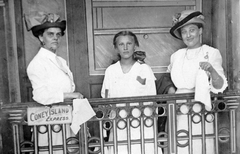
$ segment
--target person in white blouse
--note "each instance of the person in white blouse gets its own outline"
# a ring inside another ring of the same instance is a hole
[[[78,92],[75,92],[75,86],[72,73],[67,65],[66,60],[57,55],[57,50],[59,47],[61,39],[64,34],[66,27],[66,20],[61,20],[59,15],[51,13],[39,12],[32,12],[28,15],[25,15],[27,30],[32,31],[33,35],[39,39],[41,46],[38,52],[29,64],[27,68],[27,74],[30,81],[32,85],[33,91],[33,99],[38,103],[45,105],[49,105],[61,102],[68,99],[83,98],[82,94]],[[62,133],[53,133],[53,145],[62,144]],[[39,145],[41,146],[48,145],[47,133],[43,134],[39,134]],[[67,128],[67,136],[69,137],[71,133],[68,125]],[[61,153],[61,151],[57,151],[56,153]]]
[[[171,55],[170,64],[167,70],[170,72],[172,80],[177,89],[175,93],[188,93],[195,92],[195,99],[198,92],[201,97],[202,98],[206,97],[208,101],[202,102],[205,106],[206,109],[211,109],[211,105],[210,92],[216,93],[223,92],[228,86],[227,82],[222,65],[222,58],[220,53],[218,49],[212,47],[201,43],[201,37],[205,23],[203,14],[201,12],[194,10],[186,10],[177,14],[173,17],[173,21],[174,25],[170,30],[170,34],[174,37],[183,41],[186,47],[178,50]],[[189,130],[188,126],[188,122],[187,115],[179,115],[177,118],[177,130]],[[198,140],[193,140],[193,154],[202,154],[202,143],[200,139]],[[207,154],[211,154],[214,153],[214,144],[213,139],[206,139],[206,150]],[[192,124],[192,134],[194,135],[199,134],[203,131],[200,124]],[[206,122],[206,129],[207,133],[213,133],[213,123]],[[188,147],[183,148],[178,148],[178,154],[188,154]]]
[[[137,38],[135,34],[130,31],[121,31],[114,36],[113,41],[113,45],[120,57],[120,60],[115,63],[111,65],[106,69],[103,83],[101,92],[101,96],[104,98],[129,97],[137,96],[141,96],[156,95],[155,77],[153,72],[150,66],[144,63],[145,54],[141,51],[136,51],[136,48],[140,46]],[[140,124],[134,127],[130,123],[130,140],[140,139]],[[127,127],[125,126],[121,129],[117,129],[117,136],[116,140],[120,141],[127,140],[128,136],[127,131]],[[144,139],[151,139],[154,135],[153,126],[148,127],[144,127]],[[131,146],[131,154],[141,154],[141,145],[132,143]],[[145,153],[154,153],[154,143],[145,143]],[[118,145],[118,154],[124,154],[128,153],[128,149],[127,145]],[[110,146],[107,152],[110,154],[114,154],[114,150],[113,146]],[[109,141],[113,141],[113,127],[110,131]],[[126,106],[126,104],[116,104],[117,107]],[[154,104],[151,102],[145,102],[144,105],[149,105]],[[134,106],[139,105],[139,103],[131,103],[130,106]],[[158,154],[162,154],[161,148],[158,149]],[[118,127],[121,128],[120,123],[118,123]],[[121,116],[126,116],[125,114]]]

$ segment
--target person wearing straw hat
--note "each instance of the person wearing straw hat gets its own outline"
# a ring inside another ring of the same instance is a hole
[[[33,91],[33,99],[37,102],[44,105],[50,105],[55,103],[64,102],[64,100],[69,100],[77,98],[83,98],[82,94],[78,92],[74,92],[75,90],[75,86],[72,73],[67,65],[66,60],[57,55],[57,49],[59,48],[62,36],[63,36],[66,28],[66,21],[61,19],[59,15],[52,13],[40,12],[36,11],[24,16],[25,18],[26,26],[28,31],[32,31],[32,33],[40,42],[41,46],[38,52],[29,64],[27,68],[27,74],[30,81],[32,85]],[[52,132],[53,145],[57,145],[62,144],[62,135],[61,131],[58,133]],[[48,140],[47,133],[43,134],[39,134],[39,146],[48,146]],[[71,136],[71,133],[69,125],[67,125],[67,137]],[[60,153],[63,151],[56,151],[56,153]]]
[[[177,89],[175,93],[189,93],[194,92],[195,94],[194,100],[199,101],[203,103],[206,110],[211,110],[212,106],[211,103],[210,92],[216,93],[223,92],[227,87],[227,82],[222,65],[222,58],[219,50],[205,44],[201,44],[201,37],[205,24],[204,18],[203,14],[199,11],[193,10],[185,10],[180,13],[177,13],[173,18],[173,25],[170,30],[170,34],[177,39],[182,40],[186,46],[186,47],[178,50],[171,55],[170,64],[168,67],[168,71],[170,72],[172,80]],[[187,115],[178,115],[177,120],[177,130],[183,129],[188,131],[188,120]],[[201,139],[193,140],[193,154],[203,154],[202,145]],[[207,154],[211,154],[214,153],[214,146],[213,139],[206,139],[206,150]],[[197,124],[192,124],[192,134],[194,135],[198,134],[200,135],[203,130],[201,130],[201,122]],[[206,123],[206,133],[213,133],[213,123]],[[178,147],[178,154],[188,154],[188,147],[182,148]]]

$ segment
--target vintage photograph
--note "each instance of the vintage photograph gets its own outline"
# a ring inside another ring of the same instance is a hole
[[[0,148],[0,154],[240,154],[240,148],[240,0],[235,0],[0,0]]]

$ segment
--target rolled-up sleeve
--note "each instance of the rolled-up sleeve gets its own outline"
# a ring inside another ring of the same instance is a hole
[[[224,73],[224,70],[222,66],[222,57],[218,49],[215,49],[214,52],[213,51],[211,56],[210,54],[209,61],[212,65],[213,67],[217,72],[223,79],[223,84],[222,88],[218,89],[214,88],[212,84],[212,80],[211,78],[210,87],[212,92],[215,93],[223,92],[227,87],[228,86],[227,79]]]

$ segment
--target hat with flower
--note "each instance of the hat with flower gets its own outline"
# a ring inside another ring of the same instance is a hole
[[[193,10],[185,10],[180,13],[175,14],[173,17],[173,26],[170,30],[170,34],[174,37],[178,39],[182,39],[182,38],[178,30],[184,26],[190,24],[201,24],[203,26],[205,25],[204,18],[203,14],[199,11]]]
[[[26,25],[28,31],[32,30],[33,35],[36,37],[38,37],[39,33],[39,31],[49,28],[53,27],[57,27],[61,29],[63,31],[65,31],[66,27],[66,22],[65,20],[61,20],[59,15],[52,13],[48,13],[36,11],[34,11],[27,15],[25,15],[25,19]]]

